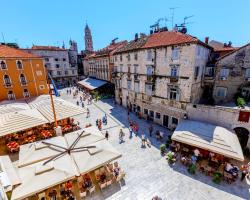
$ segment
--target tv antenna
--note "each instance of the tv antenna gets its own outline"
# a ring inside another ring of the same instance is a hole
[[[165,26],[166,26],[166,22],[169,20],[165,17],[166,18],[159,18],[156,22],[156,23],[150,26],[150,28],[158,31],[160,28],[160,22],[163,21],[165,22]]]
[[[3,42],[5,43],[5,40],[3,32],[1,32]]]
[[[173,30],[174,26],[174,20],[175,10],[180,7],[170,7],[172,8],[168,8],[170,9],[172,13],[171,14],[172,28]]]
[[[187,24],[186,20],[195,16],[193,15],[189,16],[184,17],[184,21],[183,25]]]

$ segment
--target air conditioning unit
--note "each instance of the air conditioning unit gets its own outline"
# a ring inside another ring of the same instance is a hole
[[[227,80],[227,78],[225,77],[221,77],[221,80]]]

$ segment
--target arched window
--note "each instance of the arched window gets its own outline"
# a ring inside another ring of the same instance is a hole
[[[20,79],[21,85],[26,85],[27,83],[26,79],[24,75],[25,74],[20,74]]]
[[[9,76],[8,75],[4,75],[4,82],[5,86],[10,87],[11,85],[11,81]]]
[[[26,98],[30,97],[29,91],[26,89],[25,88],[23,94],[24,98]]]
[[[14,95],[13,91],[8,91],[8,99],[11,100],[15,100],[15,93]]]
[[[18,69],[23,69],[23,66],[21,61],[19,59],[16,63]]]
[[[6,63],[3,61],[0,62],[1,69],[7,69]]]

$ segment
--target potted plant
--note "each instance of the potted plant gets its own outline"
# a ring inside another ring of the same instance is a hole
[[[218,184],[221,182],[222,174],[220,172],[216,172],[213,174],[213,178],[212,181],[217,184]]]
[[[191,174],[195,174],[196,170],[196,165],[194,164],[190,164],[188,168],[188,172]]]
[[[245,102],[244,98],[238,97],[237,100],[237,106],[244,108],[246,105],[246,100]]]
[[[173,152],[171,151],[169,151],[166,156],[166,158],[170,164],[173,164],[176,160],[176,159]]]
[[[160,147],[160,151],[162,155],[163,155],[166,149],[166,145],[165,144],[161,144]]]

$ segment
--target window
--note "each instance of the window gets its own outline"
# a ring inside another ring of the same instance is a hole
[[[59,61],[59,59],[57,58],[54,59],[55,61]]]
[[[144,109],[144,114],[147,115],[148,115],[148,109]]]
[[[15,93],[14,95],[13,91],[8,91],[8,99],[11,100],[15,100]]]
[[[134,65],[134,73],[137,74],[138,72],[138,65]]]
[[[0,64],[2,70],[7,69],[7,67],[5,61],[1,61]]]
[[[11,85],[11,81],[9,76],[8,75],[4,75],[4,82],[5,86],[10,87]]]
[[[179,59],[180,49],[175,47],[172,49],[172,60],[176,60]]]
[[[134,82],[134,89],[136,93],[139,93],[139,82]]]
[[[16,63],[18,69],[23,69],[23,66],[21,61],[19,59]]]
[[[42,71],[38,70],[40,71],[36,71],[36,75],[38,76],[42,76]]]
[[[123,68],[123,64],[120,64],[120,68],[118,68],[118,72],[122,72]]]
[[[117,60],[117,56],[114,57],[115,63]]]
[[[196,66],[195,69],[194,77],[196,80],[199,75],[199,66]]]
[[[120,56],[120,61],[122,61],[122,53]]]
[[[56,64],[56,68],[59,68],[61,66],[58,64]]]
[[[225,68],[222,68],[220,72],[220,77],[222,78],[224,78],[222,77],[227,78],[229,74],[229,69]]]
[[[161,118],[161,114],[157,112],[156,111],[155,117],[156,119],[160,119]]]
[[[246,71],[245,77],[248,78],[250,78],[250,68],[247,68]]]
[[[24,89],[23,95],[25,99],[26,98],[30,97],[30,95],[27,89]]]
[[[131,81],[129,80],[127,80],[127,89],[130,90],[131,90]]]
[[[152,55],[152,51],[151,50],[147,50],[147,61],[152,61],[152,57],[153,59]]]
[[[57,75],[61,75],[61,71],[57,71]]]
[[[177,77],[179,75],[177,73],[178,71],[176,66],[172,67],[171,68],[171,76],[173,77]]]
[[[153,75],[153,67],[151,66],[147,66],[147,75],[151,75],[149,76]]]
[[[68,75],[68,71],[66,69],[65,74],[66,75]]]
[[[46,89],[45,88],[45,86],[43,85],[39,85],[39,89],[42,90]]]
[[[172,118],[172,124],[177,125],[178,125],[178,119],[173,117]]]
[[[128,54],[127,57],[128,61],[130,61],[130,54]]]
[[[171,100],[179,100],[179,96],[178,89],[174,88],[170,88],[170,92],[169,97]]]
[[[200,46],[197,46],[196,50],[196,54],[199,58],[201,56],[202,50]]]
[[[75,74],[75,72],[76,71],[72,70],[72,74]]]
[[[152,85],[150,84],[145,84],[145,91],[146,95],[147,95],[151,96],[152,94]]]
[[[49,62],[49,58],[45,58],[45,61],[48,62]]]
[[[227,89],[228,88],[221,87],[217,87],[216,90],[216,96],[219,97],[225,98],[226,97]]]
[[[26,79],[24,75],[25,74],[20,74],[20,81],[21,85],[26,85],[27,83]]]
[[[213,77],[214,75],[214,67],[206,67],[205,74],[206,76],[210,76]]]
[[[66,58],[63,58],[63,61],[66,61]]]
[[[136,53],[134,53],[134,60],[138,60],[138,54]]]

